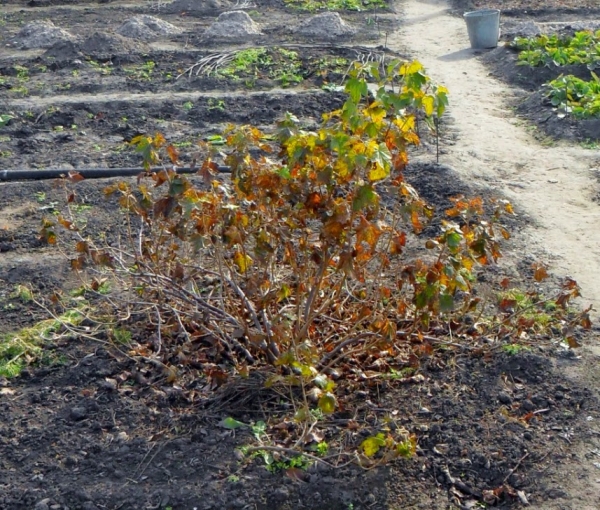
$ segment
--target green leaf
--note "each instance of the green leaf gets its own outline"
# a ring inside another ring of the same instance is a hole
[[[6,114],[1,114],[0,117],[0,127],[2,127],[8,124],[10,120],[14,119],[13,118],[13,116]]]
[[[239,421],[238,421],[231,417],[227,417],[220,422],[220,425],[224,428],[232,430],[249,426],[244,423]]]
[[[351,99],[354,103],[358,103],[363,95],[365,98],[368,94],[368,90],[367,83],[363,80],[356,78],[350,78],[346,83],[345,90],[349,95]]]
[[[379,201],[379,196],[374,190],[373,186],[366,184],[360,187],[359,187],[352,203],[352,208],[354,212],[358,212],[364,209],[369,206],[377,206]]]
[[[446,242],[449,248],[453,250],[459,248],[462,241],[462,235],[457,232],[450,232],[446,237]]]
[[[252,432],[256,439],[260,441],[262,434],[263,436],[266,432],[266,423],[263,421],[258,421],[257,423],[252,426],[251,427]],[[239,423],[241,422],[236,422]]]
[[[279,176],[285,179],[289,179],[291,178],[291,174],[288,166],[284,166],[280,168],[275,172],[279,175]]]
[[[454,299],[452,295],[447,294],[444,294],[440,295],[440,308],[441,312],[449,312],[453,311],[454,307]]]

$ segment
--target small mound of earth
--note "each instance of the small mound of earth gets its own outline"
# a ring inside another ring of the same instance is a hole
[[[183,13],[181,12],[204,14],[231,9],[233,4],[227,0],[176,0],[166,6],[165,11],[171,13]]]
[[[216,22],[209,27],[204,34],[205,38],[209,37],[219,39],[242,39],[262,34],[260,28],[245,11],[229,11],[220,14]]]
[[[320,39],[334,39],[340,37],[347,36],[355,33],[355,29],[348,25],[337,12],[325,12],[314,16],[306,20],[297,27],[296,33],[305,36]]]
[[[140,15],[128,19],[117,29],[116,33],[128,38],[148,41],[163,36],[178,34],[182,32],[180,28],[172,24],[150,15]]]
[[[43,55],[44,58],[53,60],[57,62],[61,62],[70,61],[83,58],[83,56],[77,43],[73,41],[59,41],[52,45]]]
[[[49,48],[59,41],[75,41],[76,37],[69,32],[61,28],[54,25],[52,21],[48,20],[37,20],[28,23],[21,29],[12,41],[13,45],[22,49]]]
[[[96,32],[82,42],[80,46],[82,52],[87,55],[97,58],[109,58],[115,55],[120,55],[143,52],[149,49],[144,43],[127,38],[120,35],[102,32]]]

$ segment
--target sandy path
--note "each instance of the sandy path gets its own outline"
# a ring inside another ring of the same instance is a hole
[[[600,151],[592,151],[564,144],[545,147],[535,140],[507,106],[507,101],[512,93],[508,87],[489,76],[488,71],[470,49],[464,20],[448,15],[448,6],[445,0],[406,0],[397,6],[405,22],[404,28],[389,41],[392,48],[409,48],[426,67],[433,78],[450,89],[452,129],[456,131],[457,143],[443,148],[447,151],[442,157],[442,162],[451,165],[468,180],[496,189],[511,199],[516,209],[532,219],[530,227],[516,234],[520,242],[526,241],[534,254],[542,252],[556,274],[574,276],[583,290],[583,305],[592,304],[600,310],[600,205],[591,200],[599,188],[593,172],[600,168]],[[569,459],[543,475],[542,486],[558,488],[569,494],[565,500],[539,502],[528,507],[537,510],[597,510],[600,506],[600,478],[589,454],[600,446],[597,436],[590,434],[595,439],[569,446]],[[600,382],[599,345],[591,345],[580,363],[564,366],[565,376],[575,378],[596,389]],[[595,419],[589,420],[590,432],[597,430]],[[600,318],[597,310],[594,318]]]
[[[469,180],[474,180],[503,192],[514,204],[516,211],[528,214],[534,224],[523,234],[534,253],[545,252],[544,261],[551,261],[551,269],[558,275],[569,275],[576,279],[582,288],[583,296],[582,305],[594,304],[596,310],[600,309],[600,206],[591,199],[599,187],[592,170],[600,168],[600,152],[562,144],[546,148],[535,140],[507,106],[507,99],[511,93],[507,86],[490,77],[487,70],[470,49],[464,20],[448,14],[448,4],[443,0],[407,0],[397,6],[406,25],[388,41],[392,48],[409,48],[426,67],[433,79],[449,87],[451,103],[450,111],[458,137],[456,145],[447,147],[441,161],[452,166]]]

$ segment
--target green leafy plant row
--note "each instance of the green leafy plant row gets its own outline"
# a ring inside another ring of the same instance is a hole
[[[548,91],[547,96],[560,115],[565,116],[569,114],[577,118],[586,119],[600,116],[600,82],[593,70],[600,65],[600,32],[583,31],[575,33],[573,36],[543,35],[531,38],[516,38],[511,45],[519,51],[518,64],[534,67],[554,65],[558,66],[573,65],[587,65],[592,75],[592,80],[586,80],[570,75],[561,76],[544,85]]]
[[[387,7],[387,2],[384,0],[284,0],[285,5],[294,9],[302,11],[313,12],[324,10],[336,11],[340,10],[355,11],[364,11]]]
[[[519,51],[518,61],[519,65],[527,65],[535,67],[553,64],[559,66],[584,64],[592,70],[600,65],[600,30],[594,33],[590,31],[577,32],[573,36],[543,35],[531,38],[525,38],[517,37],[511,45]]]
[[[575,117],[585,119],[595,117],[600,117],[600,80],[596,74],[592,72],[594,80],[586,81],[571,75],[563,76],[549,82],[546,86],[548,89],[548,95],[553,106],[557,108],[561,115],[571,114]]]

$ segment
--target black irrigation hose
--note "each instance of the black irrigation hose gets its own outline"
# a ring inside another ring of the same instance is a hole
[[[63,169],[23,170],[18,169],[12,170],[0,170],[0,181],[46,180],[59,178],[63,176],[67,176],[70,172],[77,173],[86,179],[92,179],[116,177],[136,176],[145,172],[145,168],[91,168],[67,170]],[[177,172],[181,174],[190,174],[198,172],[198,168],[184,167],[176,168]],[[218,166],[219,173],[230,173],[231,169],[227,166]],[[150,171],[159,171],[163,168],[155,168]]]

